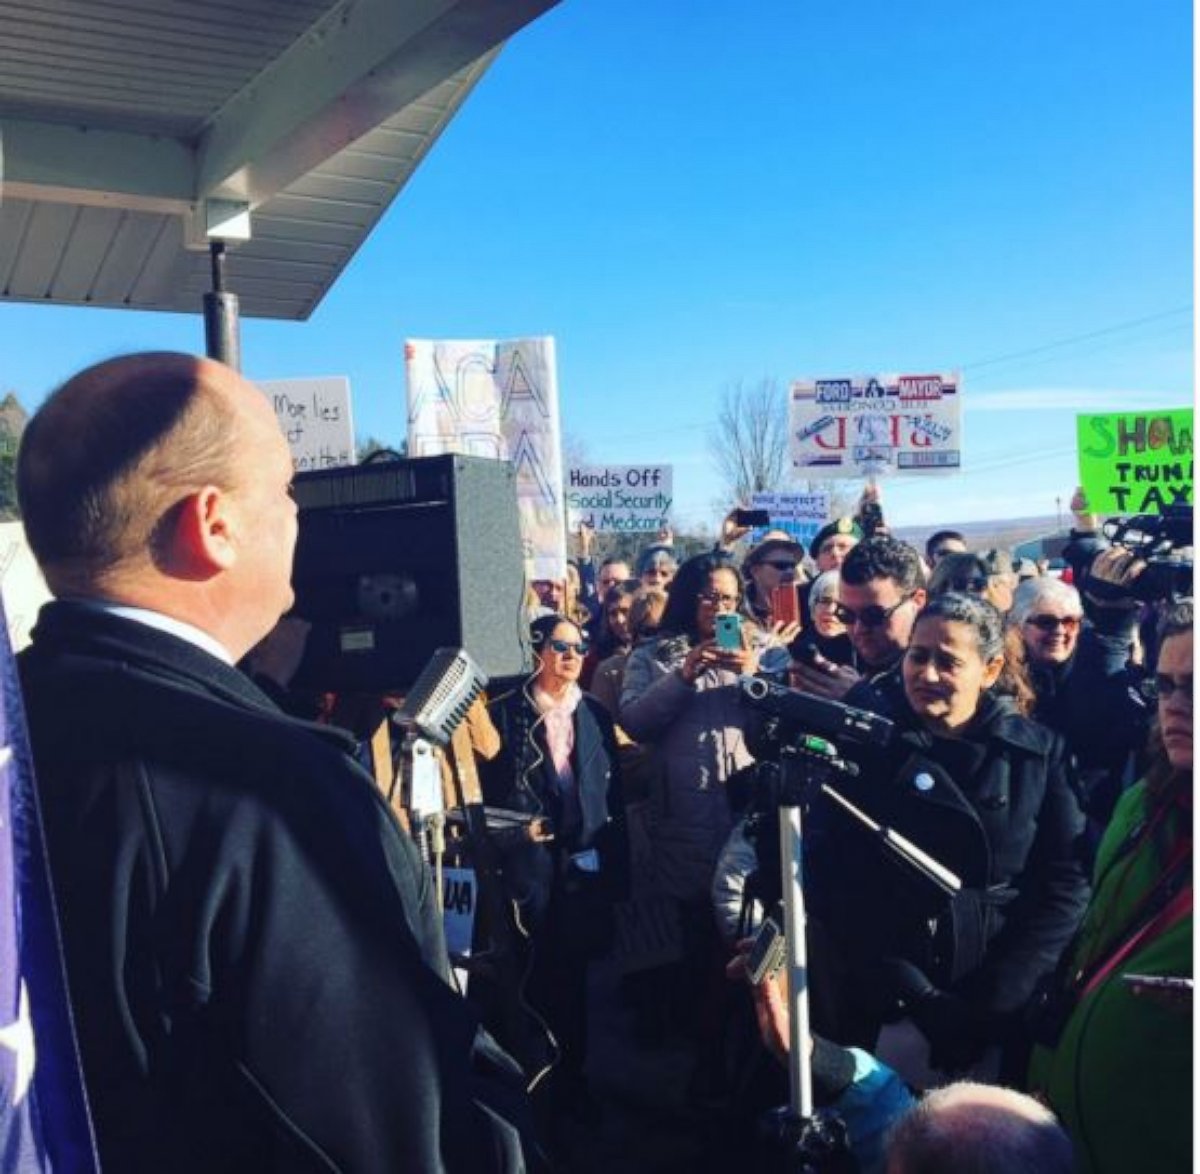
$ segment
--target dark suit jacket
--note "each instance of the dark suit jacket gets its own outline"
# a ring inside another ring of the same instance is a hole
[[[445,952],[428,873],[366,774],[352,760],[349,736],[285,716],[237,670],[169,634],[80,604],[52,603],[45,608],[20,664],[51,866],[61,915],[67,973],[102,1161],[108,1171],[180,1172],[513,1170],[523,1168],[517,1132],[477,1104],[490,1098],[519,1116],[521,1099],[480,1067],[484,1052],[495,1066],[510,1063],[478,1031],[473,1013],[445,982]]]

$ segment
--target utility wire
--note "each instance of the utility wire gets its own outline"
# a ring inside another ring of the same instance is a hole
[[[981,367],[989,366],[1035,355],[1083,341],[1087,341],[1181,314],[1191,312],[1193,308],[1190,303],[1184,306],[1120,323],[1096,330],[989,358],[959,365],[961,370],[977,370]]]

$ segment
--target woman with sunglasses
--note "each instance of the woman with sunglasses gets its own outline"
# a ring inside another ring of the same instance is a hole
[[[1087,899],[1086,869],[1079,849],[1084,823],[1071,783],[1067,754],[1060,738],[1022,714],[1006,668],[1003,621],[996,609],[977,596],[948,592],[929,601],[917,618],[900,667],[876,681],[878,708],[897,723],[899,738],[875,756],[863,755],[860,775],[837,779],[836,790],[874,821],[904,837],[954,876],[939,882],[888,850],[882,838],[827,795],[810,821],[811,911],[835,950],[813,975],[835,975],[836,1022],[816,1026],[840,1041],[875,1048],[908,1078],[923,1084],[919,1066],[899,1058],[928,1046],[930,1066],[944,1073],[971,1071],[996,1077],[996,1046],[1020,1042],[1016,1026],[1039,978],[1054,966],[1074,931]]]
[[[628,892],[628,850],[616,745],[611,718],[595,700],[580,690],[578,679],[588,644],[578,624],[558,614],[536,618],[530,626],[536,670],[523,686],[492,701],[490,711],[501,740],[501,753],[480,769],[486,802],[534,817],[527,828],[494,837],[502,857],[505,884],[532,954],[524,997],[548,1023],[558,1047],[549,1047],[543,1033],[530,1031],[524,1039],[501,1041],[522,1063],[530,1080],[551,1063],[555,1065],[538,1101],[550,1121],[588,1106],[588,1095],[583,1073],[586,1050],[586,974],[588,964],[611,946],[614,904]]]
[[[1117,798],[1138,776],[1152,712],[1144,689],[1145,671],[1128,663],[1138,609],[1123,602],[1119,592],[1138,571],[1116,546],[1098,556],[1082,597],[1076,587],[1050,576],[1029,580],[1018,587],[1009,619],[1023,641],[1036,700],[1033,717],[1062,735],[1078,763],[1082,802],[1091,821],[1094,841],[1106,826]],[[1099,583],[1112,583],[1113,598],[1098,599]]]
[[[1193,977],[1192,879],[1194,634],[1192,599],[1169,605],[1159,632],[1161,642],[1157,667],[1157,720],[1151,735],[1147,775],[1121,798],[1097,855],[1093,896],[1078,935],[1044,1002],[1029,1084],[1051,1104],[1075,1143],[1081,1170],[1094,1174],[1133,1170],[1184,1171],[1191,1169]]]

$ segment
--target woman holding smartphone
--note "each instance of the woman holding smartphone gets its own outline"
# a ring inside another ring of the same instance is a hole
[[[720,948],[708,896],[717,857],[733,823],[724,785],[735,772],[753,762],[744,738],[745,711],[738,676],[757,671],[757,653],[752,649],[751,625],[738,615],[744,597],[737,570],[722,557],[709,554],[688,560],[677,571],[659,627],[660,639],[635,649],[628,660],[621,697],[620,724],[634,739],[653,748],[661,770],[651,806],[658,893],[673,899],[679,909],[684,937],[684,959],[680,977],[684,1001],[690,1000],[694,1027],[700,1014],[699,999],[711,972],[719,973]]]

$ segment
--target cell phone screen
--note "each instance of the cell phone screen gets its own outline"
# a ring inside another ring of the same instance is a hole
[[[801,619],[797,584],[793,583],[779,584],[771,593],[771,617],[773,622],[786,624],[799,623]]]

